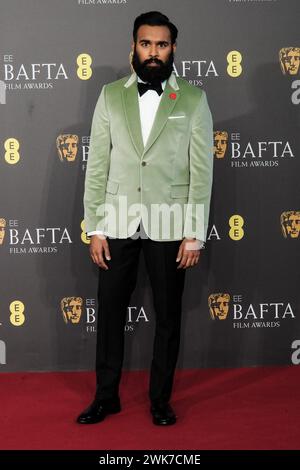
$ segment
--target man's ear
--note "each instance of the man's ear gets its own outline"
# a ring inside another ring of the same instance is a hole
[[[134,51],[134,40],[131,44],[131,49],[133,53]]]
[[[175,53],[177,46],[176,42],[172,45],[173,49],[173,53]]]

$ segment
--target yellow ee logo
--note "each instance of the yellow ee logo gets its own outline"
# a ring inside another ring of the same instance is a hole
[[[81,53],[77,58],[77,66],[78,64],[77,73],[78,77],[82,80],[89,80],[92,75],[92,68],[90,67],[92,62],[92,59],[90,55],[86,53]]]
[[[229,235],[232,240],[237,241],[242,239],[244,235],[243,224],[244,226],[244,220],[242,216],[238,215],[234,215],[230,217],[229,222],[230,229],[229,231]]]
[[[20,145],[18,140],[14,138],[7,138],[4,144],[5,152],[5,159],[7,163],[11,164],[15,164],[19,161],[20,157],[19,151]]]
[[[21,301],[17,300],[10,303],[9,309],[11,313],[10,316],[10,322],[15,326],[20,326],[24,324],[25,318],[24,312],[25,308],[24,304]]]
[[[82,221],[80,226],[82,231],[81,234],[81,238],[82,242],[86,244],[90,244],[90,240],[87,236],[85,231],[85,227],[84,220]]]
[[[240,52],[238,51],[230,51],[227,56],[227,61],[228,65],[227,68],[227,72],[231,77],[235,78],[241,75],[242,71],[241,60],[242,62],[242,56]]]

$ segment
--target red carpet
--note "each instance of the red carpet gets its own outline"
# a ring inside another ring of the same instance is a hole
[[[208,449],[300,449],[300,375],[297,366],[232,369],[188,370],[177,372],[172,404],[178,416],[177,424],[166,428],[154,426],[151,421],[147,396],[148,373],[143,371],[123,372],[121,391],[122,412],[108,417],[101,423],[86,426],[76,424],[75,418],[91,401],[94,391],[94,374],[89,372],[43,373],[2,373],[0,380],[1,420],[0,449],[16,449],[123,449],[189,449],[193,450]]]

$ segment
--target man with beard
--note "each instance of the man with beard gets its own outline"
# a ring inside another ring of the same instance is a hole
[[[90,256],[99,267],[97,348],[96,353],[96,370],[97,384],[94,402],[76,418],[78,423],[89,424],[100,422],[109,414],[121,411],[119,389],[123,360],[125,322],[131,295],[136,285],[139,255],[142,250],[152,289],[156,323],[149,389],[150,409],[153,423],[157,425],[170,425],[176,423],[176,415],[170,404],[175,369],[179,350],[182,296],[186,269],[197,264],[206,238],[213,172],[213,135],[212,118],[205,92],[176,76],[173,70],[173,59],[176,48],[177,28],[160,12],[153,11],[138,16],[134,24],[132,50],[133,74],[103,86],[93,117],[84,192],[85,228],[90,240]],[[163,215],[163,228],[154,216],[156,208],[163,206],[177,210],[176,214]],[[114,216],[107,219],[107,207]],[[129,208],[125,215],[124,197]]]

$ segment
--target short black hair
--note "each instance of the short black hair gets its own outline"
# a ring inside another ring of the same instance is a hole
[[[166,26],[169,28],[171,36],[171,42],[173,45],[176,41],[178,33],[178,29],[174,24],[170,22],[168,17],[160,12],[156,11],[152,11],[141,14],[137,17],[134,22],[133,35],[134,42],[136,43],[137,37],[137,32],[140,26],[144,25],[157,26]]]

